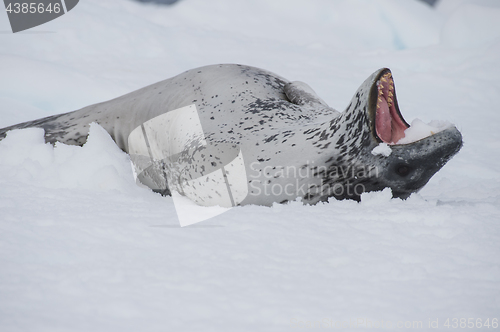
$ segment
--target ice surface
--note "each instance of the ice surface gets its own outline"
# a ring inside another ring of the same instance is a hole
[[[115,97],[195,67],[215,63],[242,63],[264,68],[289,79],[307,82],[330,106],[340,110],[347,105],[358,87],[376,68],[390,67],[394,76],[400,108],[405,118],[444,119],[456,124],[464,136],[464,149],[429,181],[422,191],[406,200],[392,199],[390,190],[362,195],[362,202],[334,201],[306,207],[299,202],[269,207],[248,206],[235,208],[201,224],[180,228],[172,200],[135,185],[128,156],[116,148],[109,136],[97,126],[92,126],[88,143],[82,147],[45,144],[40,129],[11,132],[0,144],[0,331],[284,331],[322,322],[324,328],[347,321],[367,327],[368,322],[422,322],[422,331],[428,330],[429,321],[439,320],[441,331],[447,318],[498,318],[500,293],[500,112],[500,43],[498,38],[497,1],[441,0],[435,11],[425,4],[411,0],[295,1],[185,0],[168,7],[122,0],[83,0],[67,15],[26,32],[11,35],[6,14],[0,16],[0,126],[72,110]]]
[[[485,7],[474,4],[466,4],[456,9],[447,21],[443,30],[442,35],[443,42],[448,45],[455,47],[481,47],[496,42],[500,39],[500,8]]]

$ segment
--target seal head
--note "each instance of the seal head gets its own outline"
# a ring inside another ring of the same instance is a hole
[[[340,159],[347,159],[347,164],[343,162],[343,168],[353,164],[358,169],[365,170],[359,177],[352,173],[344,179],[339,179],[335,177],[325,177],[324,182],[334,186],[333,181],[341,180],[345,186],[351,187],[350,194],[336,195],[332,195],[340,199],[347,198],[360,200],[360,190],[354,190],[357,185],[364,192],[381,190],[387,187],[392,189],[393,197],[406,198],[412,193],[421,189],[437,171],[441,169],[462,147],[462,136],[456,127],[452,126],[434,134],[409,143],[401,144],[397,142],[405,136],[405,130],[410,127],[401,114],[396,96],[393,78],[389,69],[383,68],[371,75],[359,88],[342,117],[345,124],[346,136],[350,142],[340,141],[349,147]],[[374,155],[371,151],[382,143],[386,143],[390,153]],[[331,169],[339,168],[339,163],[330,165]],[[369,177],[366,170],[372,171]],[[336,171],[330,174],[336,175]]]

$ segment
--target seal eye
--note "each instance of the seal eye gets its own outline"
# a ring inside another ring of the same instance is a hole
[[[397,167],[396,172],[398,174],[401,176],[407,176],[410,172],[410,167],[405,165],[400,165],[402,166]]]

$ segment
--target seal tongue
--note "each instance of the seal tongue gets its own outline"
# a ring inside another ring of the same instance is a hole
[[[377,104],[376,121],[376,125],[377,133],[380,138],[383,142],[390,143],[392,140],[392,121],[388,104],[385,98],[381,97],[380,96]]]
[[[405,136],[404,132],[408,127],[402,119],[396,109],[394,99],[394,86],[391,73],[390,72],[383,75],[377,83],[378,92],[376,116],[375,122],[376,132],[379,138],[384,142],[393,144]]]

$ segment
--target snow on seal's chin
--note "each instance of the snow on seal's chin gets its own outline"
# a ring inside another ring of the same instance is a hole
[[[413,120],[409,128],[404,131],[404,136],[394,144],[408,144],[417,141],[435,134],[453,126],[450,122],[434,120],[427,124],[418,118]]]

